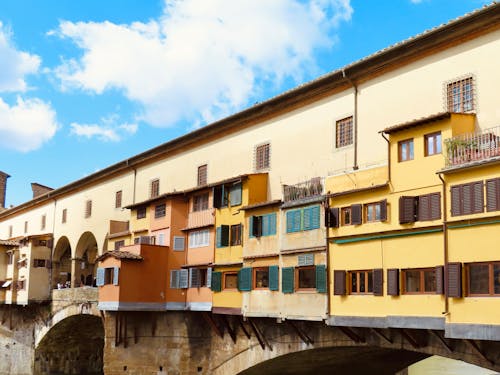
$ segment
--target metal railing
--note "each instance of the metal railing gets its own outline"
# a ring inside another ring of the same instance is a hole
[[[309,180],[292,185],[283,185],[283,202],[295,201],[303,199],[322,195],[324,190],[324,178],[316,177]]]
[[[444,142],[446,149],[446,166],[449,167],[456,166],[472,162],[486,160],[490,158],[500,156],[500,126],[491,128],[478,132],[458,135],[444,140]]]

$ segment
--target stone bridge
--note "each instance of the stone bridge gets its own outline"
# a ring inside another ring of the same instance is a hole
[[[240,374],[325,374],[338,373],[361,374],[394,374],[432,354],[460,360],[500,372],[500,343],[491,341],[448,339],[443,337],[444,332],[438,330],[361,328],[328,326],[321,322],[285,320],[280,322],[269,318],[248,318],[199,312],[117,312],[101,314],[96,308],[97,292],[95,288],[76,288],[53,291],[52,303],[24,306],[0,305],[0,374],[97,374],[103,371],[107,374]]]

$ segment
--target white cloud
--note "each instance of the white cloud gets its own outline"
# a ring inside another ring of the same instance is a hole
[[[319,48],[328,48],[332,46],[334,28],[351,17],[352,11],[349,0],[313,0],[306,3],[295,0],[256,1],[252,0],[229,1],[223,0],[166,0],[164,13],[161,18],[145,23],[136,22],[129,25],[119,25],[108,22],[61,22],[56,34],[72,41],[84,51],[81,58],[64,61],[56,70],[64,89],[78,88],[99,94],[111,89],[121,89],[127,98],[142,105],[143,112],[140,118],[156,126],[170,126],[182,119],[205,123],[235,111],[245,105],[266,87],[279,85],[285,77],[300,80],[304,71],[309,72],[315,68],[314,53]]]
[[[23,100],[19,96],[15,105],[10,106],[0,98],[0,147],[3,147],[25,152],[34,150],[53,137],[58,128],[55,112],[50,105],[38,99]]]
[[[412,2],[410,3],[417,4],[418,4],[422,2],[424,0],[409,0]]]
[[[125,134],[134,134],[137,130],[137,124],[126,124],[114,125],[105,121],[103,121],[106,125],[90,124],[85,124],[71,123],[70,125],[72,134],[90,139],[91,138],[96,137],[98,140],[107,142],[108,141],[117,142],[121,140]]]
[[[6,29],[0,21],[0,92],[21,92],[26,91],[27,87],[25,79],[25,75],[37,73],[40,63],[40,58],[36,55],[32,55],[26,52],[18,51],[12,43],[10,30]]]

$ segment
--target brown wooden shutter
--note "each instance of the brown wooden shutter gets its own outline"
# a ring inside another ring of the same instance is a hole
[[[387,294],[392,296],[396,296],[399,295],[399,269],[388,269],[387,272]]]
[[[495,179],[491,179],[486,181],[486,207],[488,212],[500,210],[500,177]]]
[[[434,193],[430,195],[430,220],[437,220],[441,218],[441,194],[439,193]]]
[[[463,185],[462,186],[462,214],[469,214],[473,213],[473,194],[472,184],[465,184]]]
[[[359,225],[362,224],[362,205],[360,204],[353,204],[355,205],[351,205],[351,224],[355,225]]]
[[[461,200],[462,194],[462,185],[458,185],[456,186],[452,186],[451,189],[451,216],[458,216],[462,214],[462,202],[461,204],[462,198]]]
[[[399,220],[400,224],[411,223],[415,221],[415,197],[407,196],[401,196],[399,199]]]
[[[484,212],[484,192],[483,183],[484,182],[481,181],[477,182],[471,183],[472,187],[473,201],[472,212],[475,213],[480,213]]]
[[[383,269],[374,269],[373,272],[373,294],[376,296],[383,296]]]
[[[345,295],[346,293],[346,271],[344,270],[334,270],[334,295]]]
[[[442,266],[436,266],[435,269],[436,290],[436,293],[439,294],[443,294],[444,292],[444,267]]]
[[[380,202],[380,221],[385,222],[383,221],[387,221],[387,200],[385,199]]]
[[[423,195],[418,197],[418,211],[417,220],[420,221],[425,221],[430,220],[430,196],[428,195]]]
[[[325,227],[330,228],[338,228],[339,226],[339,208],[326,208],[325,213]]]
[[[447,285],[446,296],[449,297],[458,298],[462,297],[462,280],[461,263],[448,263],[446,270],[447,278]]]

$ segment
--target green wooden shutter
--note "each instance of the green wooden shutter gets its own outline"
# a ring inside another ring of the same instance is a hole
[[[301,231],[302,227],[302,211],[303,210],[300,209],[292,211],[292,217],[293,215],[292,222],[292,232],[297,232]]]
[[[318,229],[320,226],[320,206],[315,206],[311,208],[311,229]]]
[[[307,208],[303,208],[303,230],[308,230],[312,229],[312,211],[313,207],[305,207]]]
[[[105,269],[103,268],[99,268],[97,269],[96,280],[96,285],[99,286],[103,286],[104,284],[105,275]]]
[[[253,226],[254,216],[252,216],[248,218],[249,222],[249,238],[255,237],[253,231]]]
[[[316,287],[317,291],[321,293],[325,293],[327,292],[326,271],[326,265],[316,265]]]
[[[222,247],[221,244],[221,227],[217,227],[216,230],[216,247],[218,248]]]
[[[214,292],[220,292],[222,288],[222,272],[212,272],[211,275],[211,290]]]
[[[230,190],[230,205],[233,206],[241,205],[242,199],[242,187],[241,183],[236,183],[238,184],[233,185]]]
[[[272,291],[278,291],[279,289],[279,267],[277,266],[269,266],[269,289]]]
[[[293,232],[293,219],[294,215],[293,211],[288,211],[286,214],[286,232],[289,233]]]
[[[267,221],[269,222],[268,229],[268,235],[276,235],[276,213],[272,213],[268,215],[269,220]]]
[[[285,293],[293,293],[294,291],[294,267],[285,267],[287,268],[282,268],[282,292]]]
[[[238,289],[241,291],[250,291],[252,286],[252,268],[250,267],[246,267],[241,269],[238,273]]]

